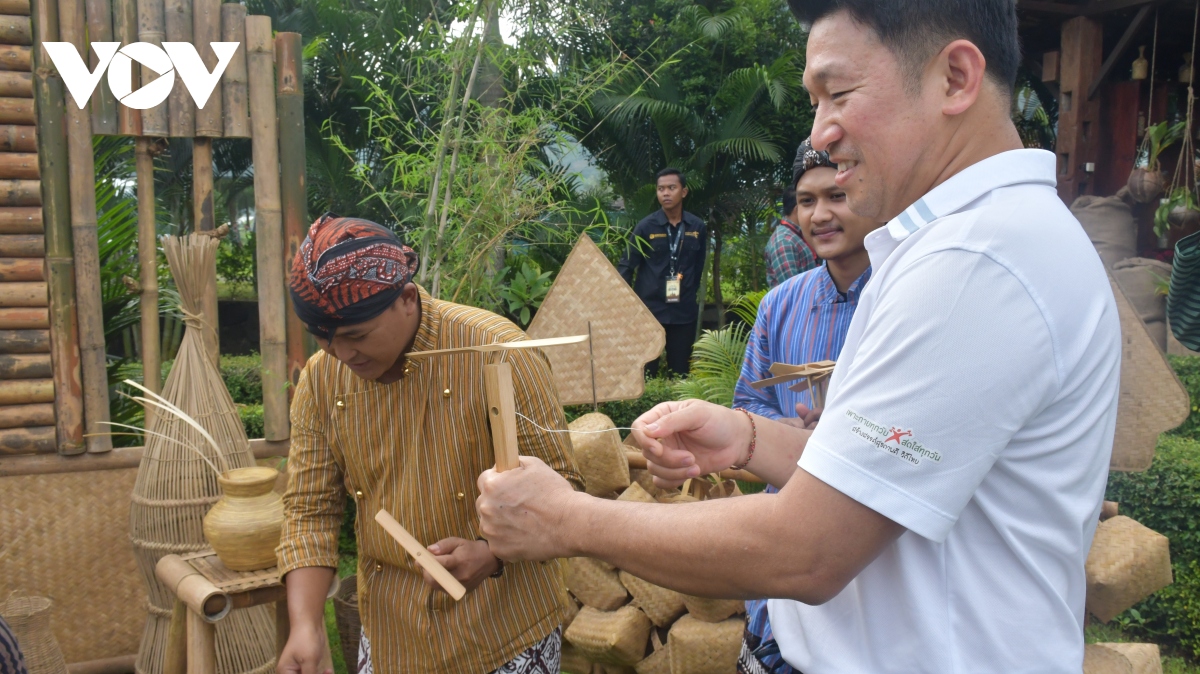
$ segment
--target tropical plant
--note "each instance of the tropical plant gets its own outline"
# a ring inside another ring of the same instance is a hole
[[[1186,123],[1182,121],[1171,125],[1167,120],[1150,126],[1146,130],[1146,141],[1143,148],[1139,154],[1138,165],[1153,172],[1161,171],[1159,157],[1164,150],[1182,138],[1185,130]]]
[[[675,384],[674,390],[678,400],[696,398],[726,406],[732,405],[735,388],[740,377],[750,332],[756,318],[758,306],[767,291],[758,291],[741,295],[731,302],[730,308],[744,323],[735,323],[719,330],[706,330],[694,345],[689,376]]]
[[[508,284],[499,291],[499,295],[507,305],[508,313],[523,327],[528,326],[532,313],[539,308],[551,286],[551,272],[542,272],[537,264],[527,259],[521,259],[519,267],[509,266],[504,269],[504,276],[509,278]]]
[[[1196,196],[1190,187],[1175,187],[1166,198],[1162,200],[1155,212],[1154,219],[1154,234],[1160,237],[1165,236],[1172,225],[1170,221],[1172,212],[1176,209],[1182,209],[1194,211],[1198,210]]]

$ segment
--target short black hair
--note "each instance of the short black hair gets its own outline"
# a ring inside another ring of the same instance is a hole
[[[785,189],[782,194],[782,215],[789,218],[795,209],[797,203],[796,192],[796,186],[794,185],[789,189]]]
[[[839,11],[846,11],[857,21],[873,29],[880,38],[899,58],[914,78],[933,54],[955,39],[966,39],[975,44],[985,58],[987,72],[1006,94],[1012,95],[1021,58],[1015,0],[788,0],[792,12],[802,24],[809,25]]]
[[[673,175],[678,176],[678,179],[682,188],[686,188],[686,179],[682,171],[676,168],[668,167],[659,171],[656,175],[656,185],[658,179],[666,176]]]

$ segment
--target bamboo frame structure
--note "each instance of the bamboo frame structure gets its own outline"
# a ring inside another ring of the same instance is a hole
[[[138,42],[138,0],[113,0],[113,32],[115,40],[123,45]],[[128,135],[137,136],[141,135],[141,118],[140,111],[126,106],[117,104],[117,122],[116,133],[120,135]],[[131,74],[131,85],[135,91],[140,85],[140,73],[138,68],[134,67]]]
[[[166,39],[166,26],[164,0],[136,0],[138,41],[146,42],[161,47],[162,42]],[[152,108],[140,111],[141,133],[148,136],[166,137],[170,134],[168,115],[168,103],[166,102]],[[140,67],[140,80],[143,85],[155,80],[158,74],[146,67]]]
[[[250,137],[251,132],[248,101],[248,83],[247,60],[245,41],[245,20],[248,12],[244,5],[232,3],[221,4],[221,40],[228,42],[237,42],[239,46],[222,77],[222,88],[224,137]]]
[[[140,311],[141,352],[143,367],[143,385],[155,393],[161,392],[161,367],[157,272],[157,249],[154,186],[154,165],[150,147],[152,142],[149,138],[137,138],[135,142],[135,160],[137,180],[138,210],[138,255],[140,270]],[[153,411],[146,409],[146,427],[152,424]]]
[[[304,239],[308,222],[305,182],[306,161],[303,92],[302,45],[301,34],[292,32],[280,32],[275,37],[276,95],[278,109],[282,211],[284,243],[283,271],[285,287],[291,263]],[[308,356],[316,348],[290,302],[286,302],[286,331],[287,377],[292,386],[288,388],[289,394],[293,392]]]
[[[167,100],[169,135],[173,137],[195,137],[195,105],[180,76],[176,76],[173,89]],[[190,0],[163,0],[166,35],[167,42],[192,42],[194,35],[193,14]]]
[[[213,232],[216,228],[214,217],[213,189],[213,160],[212,139],[198,137],[193,140],[193,221],[195,232]],[[207,352],[215,364],[219,367],[219,322],[215,266],[211,284],[204,290],[203,309],[205,314],[204,341]]]
[[[210,44],[221,40],[221,0],[192,0],[194,44],[206,68],[210,71],[217,65],[218,59]],[[223,136],[222,92],[214,90],[203,108],[197,108],[195,115],[195,128],[194,135],[198,137],[219,137]]]
[[[267,440],[280,440],[290,437],[286,386],[287,367],[285,307],[288,301],[285,293],[282,257],[282,214],[279,172],[279,151],[274,70],[274,47],[269,16],[247,16],[246,21],[246,46],[248,62],[249,102],[251,115],[257,249],[260,346],[263,361],[264,433]]]
[[[118,132],[117,103],[106,78],[101,79],[90,101],[93,134],[114,135]],[[114,37],[113,24],[113,14],[111,0],[84,0],[88,42],[112,42]],[[88,61],[90,71],[94,70],[99,62],[94,50],[88,49],[85,57]]]

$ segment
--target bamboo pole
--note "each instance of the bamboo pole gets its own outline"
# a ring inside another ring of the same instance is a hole
[[[16,354],[37,353],[49,353],[50,347],[49,330],[0,330],[0,353]]]
[[[32,125],[36,123],[33,102],[32,98],[21,98],[5,97],[0,99],[0,123],[7,124]]]
[[[102,77],[90,100],[93,133],[99,135],[115,135],[117,131],[117,105],[116,100],[110,89],[107,77]],[[113,42],[113,21],[111,0],[84,0],[87,31],[87,42]],[[90,47],[86,52],[90,70],[94,70],[99,64],[98,58]]]
[[[160,348],[157,273],[157,250],[153,164],[153,156],[150,151],[151,139],[138,137],[135,142],[135,155],[138,197],[138,256],[140,268],[141,352],[143,367],[143,386],[156,393],[161,392],[161,357]],[[146,406],[146,428],[150,427],[152,413],[151,406]]]
[[[29,16],[31,13],[31,7],[30,0],[0,0],[0,14]]]
[[[33,98],[33,78],[31,73],[8,71],[0,71],[0,96],[6,97],[29,98]]]
[[[217,65],[218,59],[210,44],[221,40],[221,0],[193,0],[194,44],[206,68],[211,72]],[[203,137],[219,137],[223,136],[222,91],[214,90],[204,107],[196,110],[195,119],[195,135]]]
[[[0,405],[31,404],[52,402],[54,398],[53,391],[53,379],[6,379],[0,378]]]
[[[41,187],[40,182],[35,180],[2,180],[0,184],[0,206],[12,206],[21,207],[23,206],[42,206]]]
[[[196,232],[210,232],[216,230],[213,206],[213,173],[212,140],[208,138],[196,137],[193,142],[193,221]],[[216,274],[214,269],[212,276],[212,283],[205,290],[203,298],[204,325],[203,332],[205,346],[214,364],[219,365],[219,324]]]
[[[166,37],[164,0],[136,0],[138,27],[138,41],[146,42],[160,47]],[[165,137],[169,134],[168,111],[169,103],[165,102],[153,108],[140,111],[141,125],[141,133],[147,136]],[[140,70],[140,82],[145,85],[157,78],[157,73],[143,66]]]
[[[273,69],[273,46],[270,18],[265,16],[247,16],[246,33],[254,179],[260,330],[260,349],[263,361],[264,431],[267,440],[281,440],[289,437],[287,393],[285,387],[287,372],[285,297],[283,278],[282,220],[279,171],[279,142]]]
[[[25,234],[42,233],[44,229],[42,207],[0,207],[0,234]],[[44,152],[39,152],[39,161],[44,163]],[[57,187],[53,185],[47,185],[48,191],[52,192]],[[65,188],[65,184],[61,184],[61,188]],[[60,106],[59,112],[63,111]]]
[[[221,4],[221,40],[228,42],[236,42],[240,45],[222,77],[222,87],[224,136],[250,138],[250,122],[248,106],[248,83],[245,26],[247,10],[244,5],[232,3]]]
[[[32,307],[27,308],[13,307],[0,308],[0,329],[11,330],[34,329],[50,329],[49,309]]]
[[[0,307],[48,307],[47,283],[31,282],[22,282],[20,283],[6,283],[0,284]]]
[[[280,32],[275,37],[276,87],[279,126],[282,212],[284,239],[283,279],[286,287],[290,265],[304,239],[308,220],[305,183],[305,142],[301,34],[292,32]],[[293,392],[311,349],[306,343],[307,332],[290,302],[285,302],[286,308],[287,371],[290,384],[289,395]]]
[[[195,104],[178,74],[175,79],[174,86],[168,100],[168,120],[170,136],[191,138],[195,135]],[[186,0],[164,0],[166,40],[176,42],[191,42],[194,38],[193,19],[191,3]]]
[[[0,152],[0,179],[38,180],[40,175],[36,153],[22,153]]]
[[[53,404],[41,404],[17,405],[0,407],[0,429],[40,426],[53,426],[55,422]]]
[[[113,26],[114,40],[124,45],[139,41],[138,36],[138,19],[137,0],[113,0]],[[141,111],[117,104],[117,133],[121,135],[141,136]],[[138,90],[140,82],[139,68],[131,67],[131,83],[134,91]],[[107,77],[103,82],[107,85]]]
[[[4,44],[32,46],[32,30],[30,16],[0,14],[0,43]]]
[[[19,71],[28,72],[32,70],[32,56],[30,47],[10,45],[0,45],[0,70]]]
[[[27,258],[0,258],[0,282],[44,281],[45,277],[43,269],[44,263],[43,259]]]
[[[37,152],[37,143],[36,126],[30,125],[0,125],[0,152]],[[40,214],[35,219],[40,222]]]
[[[84,420],[87,451],[92,452],[111,451],[112,445],[108,427],[103,423],[109,420],[107,373],[99,273],[99,257],[95,197],[95,177],[90,110],[67,104],[66,109],[70,211],[76,282],[76,302],[84,407]],[[59,0],[60,39],[71,43],[83,54],[85,25],[83,3],[79,0]]]
[[[20,234],[18,235],[0,235],[0,257],[19,257],[38,258],[39,265],[45,256],[45,237],[39,234]]]
[[[50,354],[20,354],[0,355],[0,379],[31,379],[44,380],[52,384],[52,368]],[[52,394],[49,400],[39,402],[53,402]]]
[[[46,426],[45,427],[17,428],[0,431],[0,455],[46,454],[55,452],[55,426]]]

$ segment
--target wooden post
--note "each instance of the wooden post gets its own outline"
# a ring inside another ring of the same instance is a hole
[[[16,234],[44,230],[52,362],[55,385],[54,420],[57,451],[65,456],[85,452],[83,420],[83,399],[77,325],[75,284],[72,251],[64,86],[51,61],[41,45],[45,42],[58,40],[58,6],[56,0],[37,0],[37,9],[32,16],[35,44],[34,94],[36,99],[40,133],[36,134],[40,174],[47,179],[41,183],[43,208],[0,209],[0,232]]]
[[[209,43],[221,41],[221,0],[194,0],[193,6],[194,38],[193,43],[207,69],[211,72],[218,63],[218,58]],[[195,123],[195,135],[202,137],[219,137],[223,136],[222,91],[215,88],[204,107],[196,110]]]
[[[193,219],[195,230],[199,232],[210,232],[216,229],[213,206],[213,168],[212,139],[198,137],[193,140]],[[215,366],[219,367],[219,323],[216,275],[214,270],[213,282],[205,291],[203,299],[203,307],[205,326],[203,330],[205,346]]]
[[[511,363],[488,363],[484,367],[485,389],[496,461],[495,470],[501,472],[519,467],[519,452],[516,427],[515,406]]]
[[[283,247],[279,165],[279,142],[273,69],[274,48],[269,16],[247,16],[246,35],[254,176],[254,182],[260,327],[260,349],[263,361],[264,431],[267,440],[282,440],[289,437],[287,390],[287,366],[285,309],[287,301],[283,280]]]
[[[162,668],[162,674],[187,674],[187,636],[188,616],[189,612],[184,602],[176,597],[170,619],[165,652]]]
[[[146,42],[160,47],[166,37],[164,0],[136,0],[138,25],[138,41]],[[163,103],[150,109],[140,111],[142,135],[164,137],[169,135],[168,102]],[[140,81],[144,86],[159,77],[154,71],[146,67],[140,67]]]
[[[0,74],[0,96],[6,97],[29,98],[33,98],[33,79],[31,73],[21,72],[12,72],[2,71]]]
[[[107,77],[103,77],[100,81],[90,100],[93,133],[100,135],[115,135],[117,131],[117,104],[109,86]],[[113,21],[111,0],[85,0],[86,23],[88,35],[87,43],[113,41]],[[84,56],[88,60],[89,70],[94,70],[98,65],[98,58],[89,46]]]
[[[138,256],[140,268],[141,352],[143,367],[143,385],[153,392],[161,392],[161,367],[157,275],[157,250],[153,155],[150,150],[151,139],[139,137],[135,142],[135,152],[138,204]],[[150,427],[152,406],[146,406],[146,427]]]
[[[275,41],[275,61],[277,65],[276,88],[279,126],[282,208],[284,239],[283,279],[286,286],[291,263],[304,239],[308,222],[305,181],[305,142],[301,34],[292,32],[277,33]],[[305,341],[312,341],[290,302],[286,302],[286,327],[287,347],[289,395],[294,389],[311,350]]]
[[[113,9],[113,25],[114,39],[124,45],[139,41],[138,32],[138,0],[114,0]],[[117,104],[117,133],[121,135],[129,135],[138,136],[142,135],[140,110]],[[131,82],[133,90],[137,90],[140,85],[139,68],[132,67]],[[107,87],[107,77],[102,81]]]
[[[250,122],[248,106],[248,82],[245,24],[247,10],[244,5],[233,3],[221,4],[221,41],[240,43],[222,78],[222,90],[224,125],[224,137],[250,137]]]
[[[1099,101],[1088,100],[1088,89],[1100,70],[1102,58],[1103,25],[1098,20],[1088,17],[1076,17],[1062,23],[1061,44],[1059,112],[1058,133],[1055,150],[1058,156],[1058,191],[1061,199],[1069,205],[1080,195],[1093,193],[1093,174],[1086,169],[1088,164],[1094,165],[1099,134]]]
[[[174,86],[168,100],[168,124],[171,137],[195,137],[195,104],[178,74],[175,79]],[[194,39],[193,16],[191,3],[187,0],[164,0],[164,10],[167,41],[176,42],[190,42]]]
[[[38,152],[37,144],[36,126],[0,125],[0,152]],[[38,221],[40,222],[40,215]]]
[[[187,613],[187,655],[186,670],[187,674],[216,674],[215,625],[207,622],[197,613],[189,609]]]

